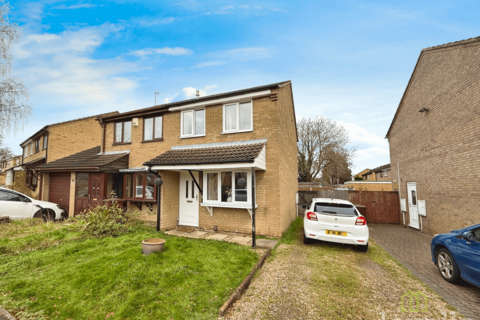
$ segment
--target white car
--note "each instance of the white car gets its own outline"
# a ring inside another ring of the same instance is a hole
[[[0,187],[0,216],[7,216],[13,220],[17,220],[31,218],[41,218],[45,220],[57,220],[67,216],[67,212],[57,204],[49,202],[37,200],[34,199],[16,191]]]
[[[308,244],[313,242],[313,240],[317,240],[355,245],[358,250],[365,252],[368,250],[369,233],[366,218],[360,214],[354,205],[350,202],[345,200],[325,198],[314,198],[308,206],[306,206],[304,221],[304,243]]]

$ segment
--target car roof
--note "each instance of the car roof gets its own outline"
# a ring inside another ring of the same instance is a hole
[[[335,203],[345,204],[349,204],[354,205],[349,201],[341,199],[327,198],[313,198],[312,201],[318,202]]]

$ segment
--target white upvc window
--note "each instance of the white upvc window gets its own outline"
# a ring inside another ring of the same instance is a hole
[[[201,136],[205,136],[205,110],[203,107],[202,109],[198,109],[183,111],[181,113],[181,138],[196,137]]]
[[[214,206],[244,208],[251,208],[252,199],[251,190],[252,188],[251,169],[223,169],[225,170],[204,171],[203,176],[203,200],[202,205],[207,206],[211,205]]]
[[[387,171],[383,172],[385,173],[385,177],[389,176],[388,175],[388,172],[387,174],[388,171]]]
[[[252,131],[253,129],[253,114],[252,101],[243,101],[245,102],[231,103],[223,105],[223,133],[230,133]]]

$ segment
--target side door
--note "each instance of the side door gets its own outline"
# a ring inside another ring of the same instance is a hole
[[[6,191],[0,190],[0,216],[7,216],[11,218],[12,219],[17,219],[17,203],[12,201],[11,200],[11,193]]]
[[[465,277],[467,281],[470,281],[480,287],[480,228],[475,228],[477,229],[472,230],[475,235],[475,241],[470,241],[460,238],[457,241],[457,248],[458,256],[460,261],[457,261],[458,264],[463,273],[463,277]]]
[[[414,228],[419,229],[419,218],[418,211],[417,196],[416,183],[414,182],[408,182],[407,185],[408,204],[409,208],[409,216],[410,220],[409,225]]]

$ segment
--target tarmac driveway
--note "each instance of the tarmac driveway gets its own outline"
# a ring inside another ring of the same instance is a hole
[[[416,276],[424,282],[433,290],[442,297],[468,319],[473,319],[480,320],[480,289],[473,286],[467,283],[457,284],[451,284],[443,280],[437,268],[431,260],[430,245],[432,236],[423,234],[416,230],[398,225],[374,224],[369,224],[370,235],[377,243],[398,260]]]

